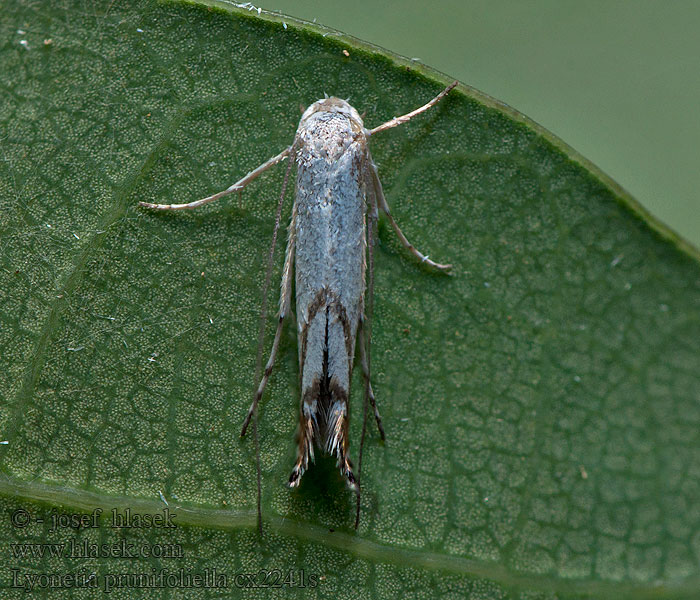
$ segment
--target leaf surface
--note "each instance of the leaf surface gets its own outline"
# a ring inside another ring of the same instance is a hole
[[[137,202],[187,202],[222,189],[291,143],[301,109],[325,94],[349,98],[370,127],[422,105],[450,81],[426,68],[314,26],[224,5],[135,2],[90,4],[72,0],[50,3],[12,2],[2,10],[0,53],[0,383],[0,524],[4,597],[25,597],[17,585],[34,580],[37,597],[93,597],[93,589],[49,589],[29,575],[82,573],[104,589],[114,574],[205,573],[206,568],[226,577],[225,585],[188,588],[182,580],[146,587],[139,579],[122,579],[124,597],[203,598],[288,596],[330,598],[694,598],[700,588],[700,271],[697,252],[653,220],[620,189],[556,138],[507,107],[463,85],[431,111],[372,140],[372,150],[393,214],[412,243],[436,260],[456,265],[452,277],[424,270],[401,246],[386,223],[379,225],[372,352],[373,382],[388,436],[383,445],[372,427],[363,456],[363,518],[357,534],[352,528],[354,500],[329,459],[317,462],[296,492],[283,486],[293,463],[299,392],[295,327],[289,324],[259,417],[265,538],[256,537],[254,443],[237,435],[252,396],[262,282],[284,167],[264,174],[242,194],[187,213],[157,214],[136,208]],[[36,556],[20,544],[133,544],[138,558]],[[154,527],[110,528],[111,508],[152,515],[166,508],[177,514],[175,530]],[[100,527],[51,527],[60,514],[88,513],[104,510]],[[360,373],[355,374],[351,451],[357,456],[361,423]],[[241,590],[254,572],[262,588]],[[283,252],[277,251],[273,281],[279,278]],[[266,329],[268,352],[274,321]]]

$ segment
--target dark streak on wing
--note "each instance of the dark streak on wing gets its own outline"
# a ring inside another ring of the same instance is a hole
[[[333,302],[328,306],[333,309],[339,320],[343,328],[346,347],[346,353],[349,361],[352,361],[353,349],[353,342],[354,336],[351,332],[346,310],[338,297],[332,291],[328,290],[328,296],[333,297]]]
[[[353,336],[345,308],[336,294],[324,287],[317,294],[309,308],[307,321],[302,328],[301,335],[300,379],[303,379],[304,368],[306,359],[308,339],[308,329],[322,307],[326,307],[326,323],[325,344],[323,360],[323,375],[321,380],[314,378],[310,387],[303,392],[302,403],[311,404],[314,399],[318,400],[319,411],[316,417],[319,430],[314,430],[317,445],[321,443],[321,437],[327,437],[327,417],[333,400],[341,400],[347,408],[349,400],[348,393],[328,376],[328,328],[331,311],[335,313],[343,328],[346,352],[348,363],[352,363],[353,347]],[[352,374],[352,369],[348,368],[350,375]],[[332,302],[328,302],[332,298]]]
[[[316,316],[319,310],[326,302],[326,289],[320,289],[313,301],[309,306],[308,313],[308,318],[301,331],[301,347],[300,370],[300,377],[303,377],[304,368],[306,359],[308,339],[308,328]]]
[[[333,302],[326,307],[333,309],[340,322],[344,332],[346,351],[349,362],[353,354],[353,341],[354,337],[351,331],[350,325],[345,308],[335,294],[331,291],[324,288],[319,291],[309,307],[308,321],[304,325],[301,332],[301,348],[300,371],[300,377],[302,377],[306,358],[308,338],[308,328],[322,306],[327,303],[329,298],[333,298]]]

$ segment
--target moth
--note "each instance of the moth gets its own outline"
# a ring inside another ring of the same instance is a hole
[[[436,269],[446,271],[452,266],[434,262],[411,245],[392,216],[367,142],[375,135],[404,123],[435,105],[456,86],[455,81],[422,107],[370,129],[366,128],[360,115],[347,101],[334,97],[317,100],[304,111],[292,144],[223,191],[193,202],[182,204],[158,204],[139,202],[142,207],[159,210],[179,210],[192,209],[242,189],[262,173],[287,158],[289,162],[278,207],[264,290],[259,345],[261,349],[269,277],[285,191],[292,166],[296,165],[296,192],[292,211],[282,276],[277,328],[269,357],[241,431],[243,437],[252,418],[257,443],[257,408],[275,363],[284,321],[291,313],[293,275],[295,285],[299,367],[301,389],[297,457],[288,482],[289,487],[297,487],[317,448],[337,458],[337,466],[357,498],[355,528],[359,525],[361,460],[369,401],[381,438],[386,437],[370,381],[370,324],[374,279],[374,247],[378,209],[383,211],[402,244],[420,261]],[[349,400],[356,345],[365,384],[363,425],[357,472],[349,457]],[[258,526],[261,531],[260,470],[258,453]],[[257,381],[260,376],[261,357],[259,348]]]

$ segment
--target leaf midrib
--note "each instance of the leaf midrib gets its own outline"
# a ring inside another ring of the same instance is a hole
[[[669,599],[686,597],[700,589],[700,578],[696,577],[672,584],[655,585],[647,583],[598,581],[589,579],[566,580],[557,577],[556,573],[541,575],[515,573],[496,563],[426,551],[400,548],[364,539],[355,534],[339,532],[307,522],[297,522],[277,516],[265,516],[263,525],[267,531],[346,551],[360,558],[377,563],[387,563],[442,573],[488,579],[504,586],[541,591],[611,597],[632,597],[640,599]],[[157,514],[166,507],[161,500],[112,495],[64,486],[52,485],[35,481],[29,482],[10,476],[3,476],[0,480],[0,495],[88,513],[99,507],[106,516],[113,508],[122,511],[129,507],[134,513]],[[175,513],[177,525],[229,530],[254,529],[256,525],[256,512],[211,508],[202,506],[170,504],[171,513]]]

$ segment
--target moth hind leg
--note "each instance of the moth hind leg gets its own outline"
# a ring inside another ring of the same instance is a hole
[[[381,416],[378,410],[374,393],[371,384],[368,356],[368,351],[366,347],[365,329],[364,320],[361,320],[358,330],[358,343],[360,350],[360,361],[364,379],[367,386],[367,398],[373,410],[377,427],[382,441],[386,441],[386,438]]]

